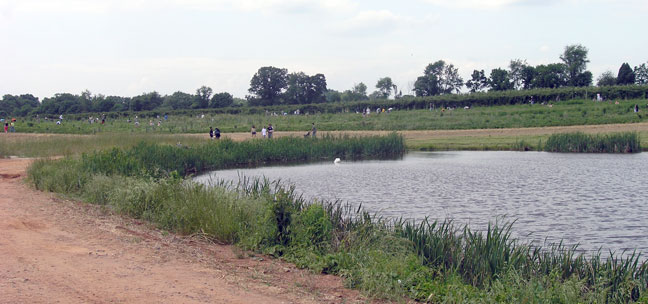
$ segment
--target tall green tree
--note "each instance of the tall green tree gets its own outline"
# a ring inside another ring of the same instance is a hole
[[[211,97],[210,107],[215,108],[219,108],[228,107],[232,105],[234,101],[233,95],[229,93],[225,92],[221,92],[221,93],[214,94],[212,98]]]
[[[533,81],[537,74],[536,69],[532,66],[525,66],[522,70],[521,72],[522,76],[522,89],[531,89],[533,86]]]
[[[179,109],[190,109],[195,97],[193,95],[179,91],[177,91],[170,95],[165,96],[164,99],[163,106],[174,110]]]
[[[338,102],[342,101],[342,94],[338,91],[332,89],[328,89],[325,94],[326,101],[329,102]]]
[[[130,109],[128,110],[135,111],[149,111],[155,109],[163,103],[163,100],[159,93],[155,91],[147,93],[133,97],[130,102]]]
[[[292,73],[287,75],[287,89],[283,95],[285,103],[298,104],[319,103],[327,101],[325,94],[327,90],[326,77],[322,74],[318,74],[311,76],[309,76],[302,72]]]
[[[514,88],[514,83],[510,80],[508,72],[506,70],[499,68],[491,70],[489,82],[491,91],[501,91],[510,90]]]
[[[484,70],[474,70],[472,74],[471,75],[471,79],[466,82],[467,87],[471,93],[483,91],[481,90],[488,88],[489,84],[488,79],[485,75],[485,74]]]
[[[519,59],[515,59],[510,61],[508,75],[510,79],[513,84],[513,88],[517,90],[524,88],[525,68],[528,67],[526,60]]]
[[[453,64],[450,64],[445,67],[443,74],[443,76],[441,79],[441,87],[444,94],[451,94],[454,92],[459,93],[464,84],[462,77],[459,76],[458,68],[455,68]]]
[[[456,68],[451,64],[446,64],[444,60],[439,60],[426,66],[423,76],[418,77],[414,85],[414,90],[417,96],[431,96],[445,94],[450,94],[456,91],[458,93],[463,85],[463,80],[458,73],[458,68]]]
[[[26,116],[30,113],[37,110],[40,105],[38,98],[31,94],[15,95],[6,94],[0,101],[0,117],[13,116]]]
[[[635,74],[633,70],[628,63],[623,63],[619,69],[617,76],[616,83],[619,85],[627,85],[634,84],[635,82]]]
[[[281,101],[282,92],[287,88],[287,69],[268,66],[266,67],[261,67],[251,79],[250,84],[249,92],[254,95],[249,98],[249,103],[252,105],[272,105],[279,104]]]
[[[642,64],[634,68],[635,78],[635,83],[641,85],[643,85],[648,84],[648,68],[645,63]]]
[[[206,86],[202,86],[196,90],[195,99],[195,101],[193,105],[193,108],[208,108],[210,99],[213,92],[212,88]]]
[[[590,86],[592,81],[592,76],[591,72],[586,71],[587,64],[589,61],[587,58],[588,52],[587,48],[579,44],[566,46],[564,51],[560,58],[565,65],[567,85],[572,86]]]
[[[552,63],[554,64],[543,65],[539,65],[535,67],[535,76],[531,85],[535,88],[556,88],[564,86],[568,84],[566,66],[560,63]]]
[[[597,80],[597,86],[601,87],[604,86],[612,86],[616,84],[617,80],[613,72],[608,70],[602,73]]]
[[[382,96],[381,97],[381,98],[386,99],[390,96],[394,85],[391,78],[389,77],[384,77],[379,79],[376,85],[376,87]]]
[[[361,83],[356,84],[349,90],[345,90],[342,94],[341,99],[342,97],[342,101],[357,101],[366,100],[368,99],[367,92],[367,87],[364,83],[360,82]]]

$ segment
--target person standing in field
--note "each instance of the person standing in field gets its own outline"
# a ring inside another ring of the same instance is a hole
[[[214,135],[217,140],[220,139],[221,134],[221,130],[220,132],[219,128],[215,128],[214,131]]]
[[[317,130],[315,125],[314,122],[312,123],[311,136],[314,138],[316,138],[316,134]]]
[[[209,133],[210,139],[213,139],[214,134],[213,127],[210,127],[210,129]]]
[[[4,128],[4,132],[7,133],[8,133],[8,125],[10,124],[6,123],[5,122]]]
[[[267,134],[267,130],[265,126],[264,126],[261,131],[262,135],[262,136],[265,140]]]
[[[256,138],[256,132],[257,134],[255,126],[253,125],[251,129],[251,134],[253,138]]]
[[[272,124],[269,124],[268,129],[267,128],[268,137],[269,139],[273,138],[274,127],[273,129]]]

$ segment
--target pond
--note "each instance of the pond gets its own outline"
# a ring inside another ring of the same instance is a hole
[[[627,155],[609,154],[569,154],[534,152],[410,152],[401,159],[393,160],[323,163],[217,171],[197,177],[196,181],[205,182],[214,179],[238,181],[239,176],[262,176],[292,184],[306,197],[349,202],[386,217],[416,219],[451,219],[458,224],[467,224],[475,230],[483,230],[489,222],[501,218],[516,221],[513,227],[514,237],[540,245],[563,240],[567,244],[579,244],[581,250],[592,251],[602,247],[604,255],[609,250],[620,252],[625,249],[648,253],[648,153]]]

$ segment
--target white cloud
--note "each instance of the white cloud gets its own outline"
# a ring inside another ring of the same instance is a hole
[[[438,6],[451,8],[483,10],[496,9],[514,6],[527,6],[531,5],[538,6],[554,5],[558,4],[579,5],[597,5],[601,4],[606,5],[613,4],[621,6],[638,6],[644,9],[648,8],[648,2],[644,0],[421,0],[423,1]]]
[[[361,11],[354,16],[344,21],[332,26],[332,29],[337,32],[350,33],[364,32],[367,34],[377,33],[384,34],[388,31],[398,28],[399,26],[408,25],[419,21],[411,17],[399,15],[387,10],[369,10],[365,11]],[[433,20],[427,18],[419,22],[422,22]],[[385,29],[382,31],[376,30],[378,29]]]
[[[484,9],[493,9],[507,6],[527,1],[528,0],[424,0],[424,1],[438,6],[454,8],[461,8]]]
[[[155,9],[174,9],[197,10],[224,11],[228,10],[243,11],[278,12],[303,12],[324,10],[329,11],[350,11],[357,5],[351,0],[113,0],[109,1],[103,0],[0,0],[0,8],[3,12],[38,13],[66,12],[105,13],[113,11],[139,11]]]

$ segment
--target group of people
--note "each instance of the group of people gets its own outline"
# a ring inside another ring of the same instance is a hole
[[[4,125],[4,132],[7,133],[13,133],[15,132],[15,128],[14,123],[15,125],[16,119],[14,118],[12,118],[10,122],[5,122]]]
[[[215,139],[213,138],[220,139],[221,135],[221,131],[217,128],[210,127],[209,136],[210,134],[210,139]]]
[[[262,139],[263,138],[273,138],[274,129],[271,123],[266,127],[265,125],[261,130]],[[256,138],[257,133],[255,125],[254,124],[251,128],[251,136],[254,138]]]

